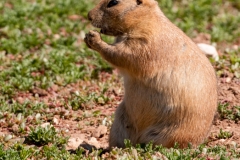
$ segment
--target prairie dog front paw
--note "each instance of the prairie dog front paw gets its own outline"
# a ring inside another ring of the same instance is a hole
[[[84,40],[87,45],[89,48],[97,50],[98,47],[102,40],[99,32],[95,31],[88,31],[90,32],[86,34]]]

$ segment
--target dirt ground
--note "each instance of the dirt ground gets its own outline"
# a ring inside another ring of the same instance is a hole
[[[235,144],[240,144],[240,121],[236,122],[232,120],[224,119],[222,120],[219,114],[216,114],[216,117],[213,123],[213,127],[212,127],[210,135],[208,139],[209,141],[208,145],[209,144],[210,146],[218,144],[218,145],[222,145],[226,146]],[[230,77],[226,77],[224,78],[220,78],[219,81],[218,85],[219,91],[218,96],[219,94],[219,103],[227,103],[229,104],[228,108],[230,109],[234,106],[240,106],[240,81],[239,79],[235,79],[228,81]],[[220,128],[224,131],[228,131],[228,132],[232,133],[232,137],[228,139],[219,139],[215,136],[219,134]]]
[[[109,131],[112,120],[112,116],[118,105],[121,101],[123,97],[123,91],[121,78],[115,69],[112,74],[103,72],[99,75],[99,80],[86,82],[83,81],[63,87],[53,86],[47,90],[37,89],[38,88],[26,93],[18,93],[15,98],[15,99],[21,103],[26,99],[37,101],[41,101],[48,104],[49,108],[45,113],[54,113],[54,117],[46,117],[46,122],[42,125],[46,125],[50,122],[57,129],[65,132],[65,135],[70,137],[68,145],[68,149],[76,149],[78,145],[87,143],[99,148],[108,148],[108,141]],[[219,113],[216,113],[215,119],[207,141],[207,145],[212,146],[217,145],[232,146],[236,146],[236,144],[240,144],[240,121],[235,121],[226,119],[222,119]],[[71,96],[72,93],[79,92],[83,94],[87,94],[90,92],[100,92],[100,81],[107,83],[111,81],[112,85],[105,93],[106,96],[110,97],[110,102],[103,104],[87,103],[83,104],[82,108],[76,111],[64,108],[63,106],[63,101],[67,101],[67,97]],[[232,109],[233,106],[240,106],[240,80],[226,75],[218,80],[219,96],[219,103],[224,104],[229,103],[228,109]],[[233,134],[231,137],[226,139],[220,139],[217,137],[221,129]],[[13,129],[8,127],[2,127],[2,133],[7,133],[12,132]],[[29,125],[31,125],[31,117],[29,117]],[[36,94],[40,95],[36,100],[35,96]],[[95,112],[97,115],[93,116]]]
[[[232,120],[225,119],[221,119],[220,115],[216,112],[216,117],[213,123],[213,125],[208,138],[207,143],[209,146],[220,145],[228,146],[238,144],[240,144],[240,121],[236,122]],[[91,127],[82,125],[84,126],[82,130],[76,130],[76,123],[73,121],[62,120],[60,126],[65,124],[69,124],[70,135],[72,135],[77,137],[80,136],[76,134],[81,134],[82,138],[84,138],[84,141],[88,142],[91,144],[95,145],[97,147],[105,148],[108,146],[108,142],[109,130],[107,133],[100,137],[93,137],[94,132],[97,130],[101,131],[102,130],[96,127],[98,126],[91,126]],[[230,81],[231,82],[226,82],[226,78],[221,78],[218,83],[219,89],[219,102],[222,103],[229,103],[229,108],[230,108],[234,106],[240,106],[240,80],[235,79]],[[116,108],[113,104],[109,106],[99,106],[94,109],[99,110],[101,110],[104,114],[108,116],[113,114]],[[232,137],[227,139],[221,139],[217,138],[218,133],[219,135],[220,129],[232,133]],[[118,100],[116,103],[120,103],[123,93],[119,93],[121,94],[114,95],[116,96]],[[96,121],[99,119],[95,118],[95,120],[91,117],[91,121]],[[112,92],[116,94],[113,89]],[[96,138],[96,139],[98,141],[92,140]]]

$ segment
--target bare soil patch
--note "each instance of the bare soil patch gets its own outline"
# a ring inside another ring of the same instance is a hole
[[[97,148],[108,148],[108,138],[114,112],[121,101],[123,97],[122,81],[115,69],[112,74],[105,72],[100,73],[98,81],[87,81],[89,82],[82,81],[62,87],[54,85],[46,90],[36,88],[28,92],[20,92],[15,95],[15,100],[23,104],[25,100],[36,101],[40,101],[46,103],[49,107],[48,109],[42,112],[49,113],[53,113],[53,117],[45,117],[44,121],[47,123],[51,123],[54,127],[63,132],[70,138],[68,149],[76,149],[76,144],[83,143],[91,144]],[[218,112],[217,114],[207,141],[207,145],[212,146],[216,145],[233,146],[240,143],[240,120],[235,120],[237,121],[222,118]],[[234,106],[240,106],[240,80],[238,79],[230,78],[227,76],[219,79],[219,103],[224,104],[228,103],[227,109],[234,110]],[[71,105],[66,108],[67,99],[74,93],[78,92],[85,96],[91,92],[97,93],[101,91],[99,81],[106,83],[110,82],[114,84],[104,93],[105,96],[110,97],[110,101],[106,103],[101,104],[101,102],[89,102],[84,103],[76,110],[71,109]],[[14,126],[6,126],[2,123],[0,123],[0,133],[5,134],[14,133]],[[233,134],[230,138],[224,139],[217,138],[220,133],[220,130]],[[32,124],[31,122],[31,116],[27,122],[27,131]],[[103,129],[98,126],[107,126]]]

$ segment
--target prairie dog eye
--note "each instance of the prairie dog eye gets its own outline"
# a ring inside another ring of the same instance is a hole
[[[118,0],[112,0],[108,3],[107,7],[109,8],[118,4]]]

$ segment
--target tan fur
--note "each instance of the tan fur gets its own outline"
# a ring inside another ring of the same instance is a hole
[[[133,144],[146,143],[153,141],[154,145],[161,144],[167,147],[173,147],[174,143],[178,142],[181,147],[187,147],[189,143],[195,146],[203,142],[209,132],[217,105],[217,87],[215,73],[213,68],[208,60],[195,44],[178,28],[169,21],[160,10],[156,1],[152,0],[118,0],[118,4],[109,8],[107,6],[110,0],[102,0],[94,9],[89,12],[89,18],[94,26],[102,29],[103,34],[117,36],[117,41],[113,44],[108,44],[102,41],[99,33],[95,31],[91,31],[86,35],[85,42],[91,48],[99,52],[101,56],[118,69],[119,69],[124,78],[124,83],[125,93],[123,101],[116,110],[114,122],[111,129],[109,143],[110,147],[124,147],[124,139],[130,139]]]

